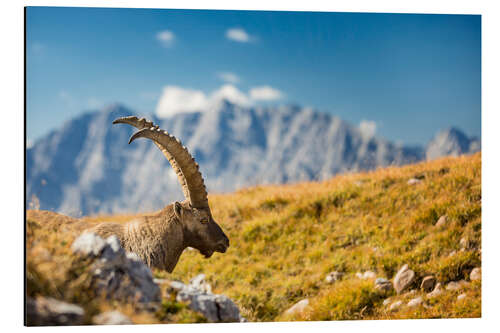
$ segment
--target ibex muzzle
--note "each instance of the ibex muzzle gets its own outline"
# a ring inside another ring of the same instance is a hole
[[[181,203],[176,202],[167,206],[155,215],[143,217],[124,224],[112,223],[102,223],[94,228],[93,231],[104,237],[114,234],[118,236],[124,249],[137,253],[149,266],[160,268],[172,272],[176,265],[183,250],[188,247],[196,248],[207,258],[211,257],[214,251],[224,253],[229,246],[229,240],[212,216],[208,201],[205,185],[197,163],[185,147],[176,138],[144,118],[139,119],[133,116],[116,119],[113,124],[124,123],[135,127],[139,130],[130,138],[129,143],[139,138],[146,138],[152,140],[169,161],[179,180],[186,200]]]

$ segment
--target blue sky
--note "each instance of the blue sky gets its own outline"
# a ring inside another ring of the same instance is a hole
[[[294,103],[337,115],[355,125],[362,124],[379,135],[394,141],[424,144],[440,129],[452,126],[460,127],[469,135],[481,136],[481,17],[477,15],[433,15],[399,14],[176,10],[28,7],[27,12],[27,138],[35,140],[81,112],[97,109],[112,103],[121,103],[143,114],[155,112],[164,116],[180,111],[182,107],[195,110],[222,96],[244,105]]]

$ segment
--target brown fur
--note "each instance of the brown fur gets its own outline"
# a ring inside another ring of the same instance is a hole
[[[156,214],[137,218],[126,223],[120,223],[104,222],[88,230],[104,237],[114,235],[118,237],[122,245],[127,251],[136,252],[148,266],[162,269],[172,272],[176,265],[184,249],[189,246],[198,249],[205,257],[210,257],[214,251],[225,252],[229,244],[228,238],[213,219],[209,208],[199,209],[194,208],[187,202],[170,204]],[[174,210],[177,204],[178,210]]]

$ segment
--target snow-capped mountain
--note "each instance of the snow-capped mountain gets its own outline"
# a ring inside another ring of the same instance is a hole
[[[475,138],[470,138],[458,129],[452,127],[438,132],[434,138],[428,143],[426,150],[426,155],[427,159],[434,159],[439,157],[451,155],[452,156],[457,156],[463,154],[477,152],[481,150],[481,144],[479,139]]]
[[[397,165],[416,162],[434,154],[459,153],[467,153],[475,145],[461,146],[459,151],[441,139],[432,140],[427,152],[421,147],[405,147],[366,134],[337,117],[305,108],[286,106],[271,108],[244,108],[222,100],[219,104],[204,112],[183,113],[161,120],[152,115],[147,117],[183,141],[198,162],[209,192],[231,191],[247,186],[270,183],[283,183],[307,180],[321,180],[342,172],[373,169],[380,166]],[[136,114],[122,106],[116,105],[98,112],[88,113],[69,121],[61,128],[52,132],[36,142],[27,151],[27,202],[46,210],[52,210],[75,216],[102,213],[139,212],[156,210],[173,201],[184,199],[175,174],[162,154],[149,140],[137,140],[128,146],[128,139],[135,129],[127,125],[111,125],[115,118]]]

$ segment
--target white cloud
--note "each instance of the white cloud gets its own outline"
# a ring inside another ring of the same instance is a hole
[[[159,32],[156,34],[156,39],[160,42],[162,46],[166,47],[170,47],[173,43],[175,39],[175,35],[172,31],[168,30],[164,30]]]
[[[377,123],[374,121],[366,120],[362,120],[359,125],[359,128],[363,136],[367,138],[370,138],[375,136],[377,128]]]
[[[226,38],[227,38],[234,41],[245,43],[250,41],[251,40],[251,36],[244,30],[240,28],[231,28],[226,31]]]
[[[186,89],[176,86],[169,85],[165,87],[157,105],[156,114],[160,117],[167,117],[177,113],[188,112],[195,112],[205,109],[208,104],[208,99],[204,92],[198,90]]]
[[[258,87],[252,88],[248,94],[240,90],[235,86],[231,84],[225,84],[210,94],[207,94],[200,90],[191,89],[187,89],[177,86],[171,85],[164,87],[163,91],[156,108],[156,113],[158,117],[163,118],[171,116],[178,113],[185,113],[201,111],[206,111],[224,99],[234,104],[247,107],[252,105],[259,101],[267,101],[280,98],[284,95],[278,90],[268,86]]]
[[[217,75],[220,79],[228,83],[235,84],[239,82],[240,82],[240,78],[235,74],[230,72],[221,72],[217,74]]]
[[[283,93],[278,90],[269,86],[262,86],[258,87],[255,87],[250,90],[250,96],[253,100],[258,101],[269,101],[279,99],[283,97]]]
[[[225,84],[216,91],[212,93],[210,100],[214,103],[223,99],[225,99],[235,104],[242,106],[247,106],[251,105],[251,102],[247,95],[241,91],[233,85],[229,84]]]

